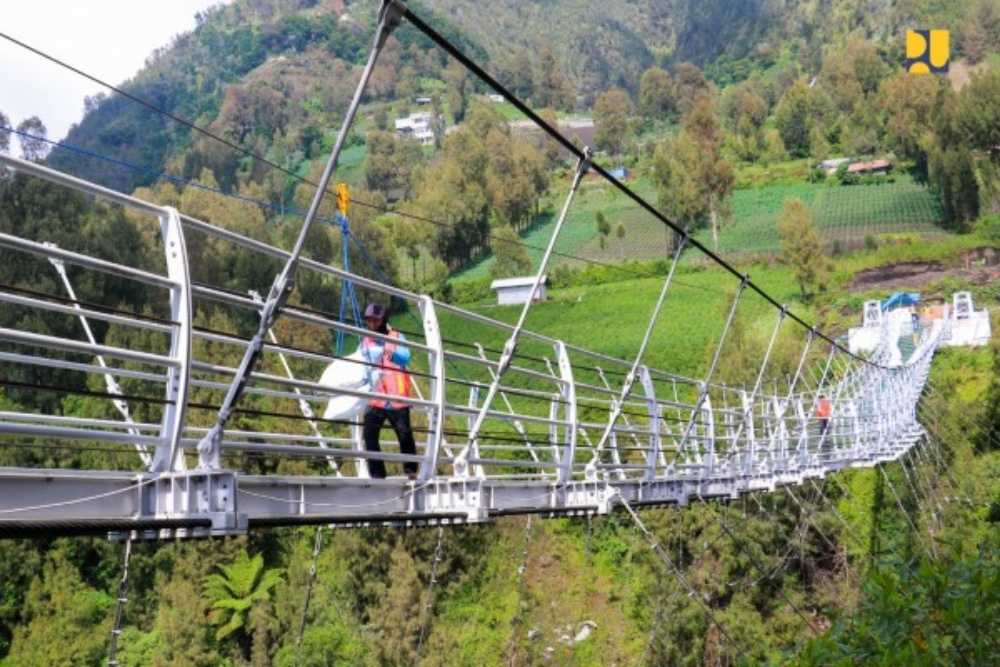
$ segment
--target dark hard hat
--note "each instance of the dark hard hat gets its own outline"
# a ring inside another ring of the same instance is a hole
[[[369,318],[386,319],[386,310],[384,306],[376,303],[373,303],[368,305],[365,311],[364,316],[365,319]]]

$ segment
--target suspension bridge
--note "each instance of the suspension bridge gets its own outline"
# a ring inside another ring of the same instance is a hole
[[[945,344],[982,342],[988,322],[964,293],[919,331],[866,312],[864,353],[856,353],[809,325],[633,193],[501,87],[497,89],[577,157],[576,174],[531,287],[537,292],[583,175],[594,171],[677,234],[658,298],[649,304],[645,334],[629,359],[596,352],[525,327],[533,302],[526,302],[513,325],[303,257],[304,240],[317,215],[369,76],[389,33],[407,19],[489,83],[496,83],[398,2],[385,2],[372,53],[294,248],[283,250],[195,218],[14,157],[0,156],[1,165],[19,178],[38,179],[103,202],[106,215],[128,215],[155,243],[160,254],[133,265],[44,237],[0,234],[4,257],[49,269],[59,290],[49,292],[0,287],[4,308],[32,314],[21,328],[0,328],[6,388],[22,395],[74,393],[65,387],[16,382],[46,368],[74,377],[75,392],[106,408],[86,417],[13,410],[0,413],[0,431],[14,450],[68,443],[130,459],[116,469],[52,466],[0,467],[0,536],[114,534],[151,539],[231,535],[269,526],[345,524],[445,524],[487,521],[506,514],[574,515],[677,505],[800,484],[852,467],[868,467],[902,458],[925,437],[916,411],[935,351]],[[297,281],[314,280],[341,294],[357,290],[412,317],[415,327],[404,327],[413,359],[414,396],[401,398],[321,379],[331,367],[347,374],[370,365],[358,356],[338,357],[281,340],[281,326],[333,336],[388,338],[336,315],[303,307],[292,297]],[[688,378],[645,363],[654,330],[670,310],[670,288],[684,253],[699,251],[733,275],[732,298],[707,371]],[[748,294],[773,306],[772,333],[753,377],[736,387],[715,380],[727,337]],[[412,407],[418,452],[405,455],[384,431],[381,453],[365,450],[358,419],[332,407],[374,399],[397,399]],[[275,267],[274,282],[266,296],[195,279],[190,252],[201,245],[221,254],[238,253],[257,266]],[[77,300],[73,285],[91,275],[110,275],[150,295],[140,311]],[[775,383],[768,372],[772,354],[786,328],[797,331],[798,359],[794,374]],[[244,334],[210,328],[204,313],[220,309],[253,326]],[[391,467],[388,479],[372,479],[368,464],[377,458]],[[831,413],[821,425],[815,411],[823,395]],[[51,318],[80,324],[51,330],[43,324]],[[414,479],[399,474],[403,463],[417,464]],[[482,341],[506,340],[501,349]]]

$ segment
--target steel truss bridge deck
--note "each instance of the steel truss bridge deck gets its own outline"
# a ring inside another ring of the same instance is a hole
[[[382,521],[425,523],[481,522],[500,515],[606,513],[622,502],[638,506],[684,505],[693,499],[727,498],[900,458],[923,436],[915,411],[934,351],[948,336],[950,321],[942,318],[927,329],[907,363],[888,368],[894,342],[886,334],[873,355],[864,361],[836,347],[819,351],[810,332],[792,381],[766,389],[767,348],[756,381],[740,389],[684,377],[593,352],[524,329],[512,356],[479,344],[485,334],[511,335],[512,326],[312,261],[300,260],[299,275],[310,274],[339,291],[348,281],[371,298],[402,305],[414,315],[408,335],[417,394],[410,399],[419,446],[416,457],[402,454],[391,440],[378,455],[363,448],[358,420],[318,418],[331,397],[371,398],[369,389],[333,389],[316,381],[332,356],[294,343],[305,332],[364,334],[357,326],[289,302],[280,313],[287,327],[272,326],[233,413],[242,417],[211,439],[219,405],[240,372],[238,360],[253,343],[246,335],[216,331],[207,321],[209,311],[223,307],[245,320],[262,318],[262,299],[209,283],[191,263],[192,250],[243,254],[261,265],[281,267],[289,253],[196,219],[12,157],[0,157],[17,178],[40,179],[53,188],[71,188],[95,199],[94,215],[125,215],[157,236],[161,256],[136,267],[41,239],[0,234],[3,256],[46,265],[62,278],[65,292],[46,294],[0,286],[2,307],[63,323],[44,333],[29,327],[0,329],[0,357],[10,379],[22,372],[57,369],[77,387],[86,387],[98,405],[86,417],[0,412],[0,430],[9,448],[30,453],[41,445],[94,446],[118,454],[122,470],[81,470],[32,466],[0,468],[0,535],[130,532],[147,537],[223,535],[271,525],[372,523]],[[112,296],[100,304],[77,301],[72,285],[94,275],[112,276],[146,291],[143,313],[122,308]],[[394,473],[405,460],[419,464],[417,478],[370,479],[366,461],[381,457]],[[833,412],[826,432],[821,434],[814,409],[821,392],[830,398]],[[253,409],[266,399],[286,425],[274,430]],[[250,474],[235,467],[264,459],[271,463],[268,474]],[[30,396],[32,389],[6,380],[7,390]],[[771,345],[786,318],[779,312]]]

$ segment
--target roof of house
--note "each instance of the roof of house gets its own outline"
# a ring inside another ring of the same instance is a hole
[[[879,169],[888,169],[893,165],[890,161],[883,159],[879,159],[871,162],[861,162],[853,164],[848,167],[848,172],[853,173],[872,171]]]
[[[519,277],[495,280],[490,284],[490,289],[501,289],[519,287],[528,287],[532,285],[535,279],[534,275],[527,277]],[[546,285],[548,281],[547,275],[543,275],[541,285]]]

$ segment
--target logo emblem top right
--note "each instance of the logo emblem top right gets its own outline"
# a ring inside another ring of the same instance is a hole
[[[949,30],[908,30],[906,34],[906,70],[910,73],[941,73],[948,72],[949,60]]]

